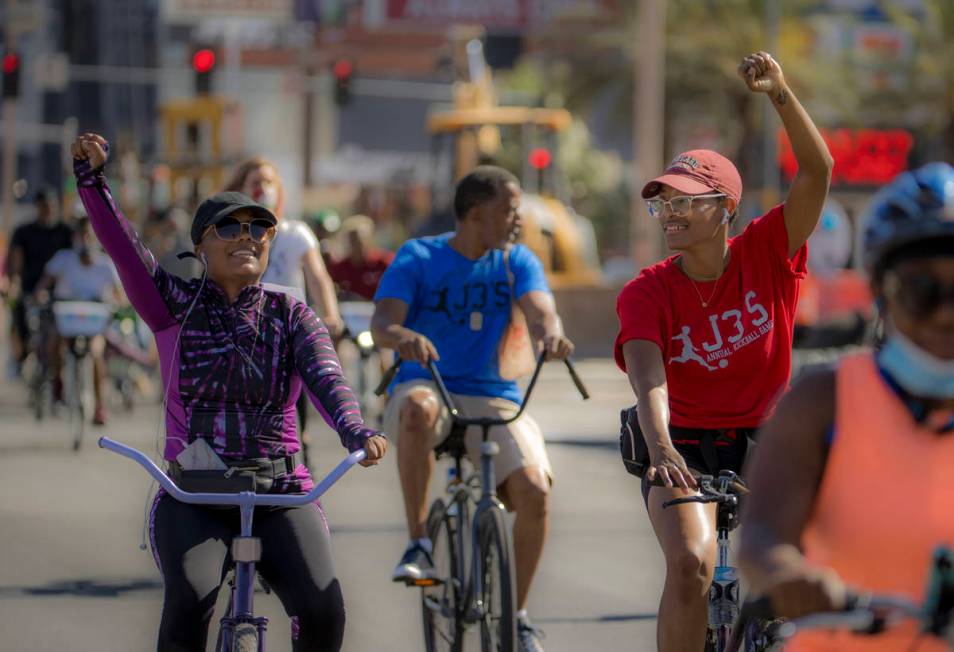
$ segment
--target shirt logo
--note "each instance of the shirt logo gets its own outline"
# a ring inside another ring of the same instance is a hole
[[[728,367],[730,358],[739,350],[763,337],[773,329],[774,323],[763,305],[756,301],[756,292],[750,291],[745,294],[744,301],[746,314],[737,308],[709,315],[708,319],[712,332],[712,341],[703,341],[700,348],[692,341],[690,326],[684,325],[680,326],[680,333],[670,339],[683,345],[682,350],[678,355],[669,358],[669,363],[683,363],[694,362],[710,372]],[[727,326],[733,333],[724,337],[723,330]]]

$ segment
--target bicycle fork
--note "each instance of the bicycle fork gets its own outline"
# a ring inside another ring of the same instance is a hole
[[[496,442],[488,441],[489,427],[485,426],[481,446],[481,485],[483,489],[483,494],[475,512],[474,521],[474,526],[471,530],[471,548],[475,553],[471,566],[471,572],[469,598],[465,618],[466,622],[479,622],[490,607],[483,602],[484,590],[484,561],[477,553],[480,549],[480,539],[481,533],[479,525],[480,515],[488,509],[500,509],[500,504],[496,497],[496,483],[493,459],[499,452],[499,446]]]
[[[712,583],[709,590],[709,599],[708,603],[710,636],[714,634],[715,649],[720,651],[724,649],[728,642],[729,633],[739,614],[739,583],[737,570],[729,563],[729,530],[719,527],[717,540],[718,554],[718,560]]]
[[[242,623],[251,623],[258,629],[258,651],[263,652],[265,648],[265,633],[268,622],[267,617],[255,617],[253,611],[255,567],[261,556],[261,539],[252,536],[252,520],[254,508],[251,503],[240,505],[241,528],[239,536],[233,539],[231,548],[232,558],[235,565],[234,581],[231,589],[230,608],[226,616],[221,619],[220,626],[224,633],[222,650],[227,651],[231,649],[232,639],[236,626]],[[253,496],[253,492],[243,492]]]

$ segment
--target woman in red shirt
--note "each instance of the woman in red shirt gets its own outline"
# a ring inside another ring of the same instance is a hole
[[[679,253],[646,269],[624,287],[616,303],[621,326],[615,347],[616,362],[626,371],[637,398],[638,412],[631,425],[645,440],[650,458],[643,475],[643,494],[652,523],[666,559],[667,573],[658,616],[657,645],[662,652],[703,649],[707,619],[707,592],[712,579],[716,550],[714,505],[689,504],[662,510],[662,502],[691,492],[696,485],[691,472],[716,474],[719,469],[741,470],[748,434],[762,422],[789,381],[793,326],[799,282],[805,273],[806,243],[818,220],[827,194],[833,160],[814,124],[785,82],[781,67],[767,52],[745,56],[738,70],[752,92],[767,93],[791,140],[799,167],[785,202],[751,223],[740,236],[728,239],[728,228],[736,215],[742,189],[741,178],[731,161],[710,150],[692,150],[677,157],[663,174],[647,184],[641,192],[664,231],[668,246]],[[649,487],[657,476],[665,486]]]

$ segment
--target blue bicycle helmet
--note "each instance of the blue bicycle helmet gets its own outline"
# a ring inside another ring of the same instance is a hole
[[[954,167],[944,162],[934,162],[899,175],[875,195],[866,211],[863,230],[864,263],[870,274],[877,276],[885,269],[886,257],[903,247],[926,240],[950,240],[950,252],[954,255]]]

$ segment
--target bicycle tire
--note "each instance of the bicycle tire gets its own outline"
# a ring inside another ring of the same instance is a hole
[[[86,421],[83,375],[84,369],[83,360],[71,355],[71,380],[72,388],[70,396],[70,421],[74,437],[72,447],[73,451],[79,451],[85,433]]]
[[[427,522],[427,532],[433,544],[433,557],[436,576],[445,581],[432,587],[422,587],[421,602],[426,652],[461,652],[463,645],[463,623],[461,605],[463,590],[463,570],[457,550],[459,530],[456,526],[456,517],[449,515],[443,499],[438,498],[431,506]]]
[[[495,507],[481,512],[477,520],[478,548],[478,563],[483,582],[481,599],[483,607],[480,623],[481,652],[512,652],[516,649],[515,584],[512,560],[514,559],[512,543],[503,510]]]
[[[232,634],[231,649],[229,652],[258,652],[259,647],[258,642],[258,629],[253,623],[240,623],[235,626]]]

